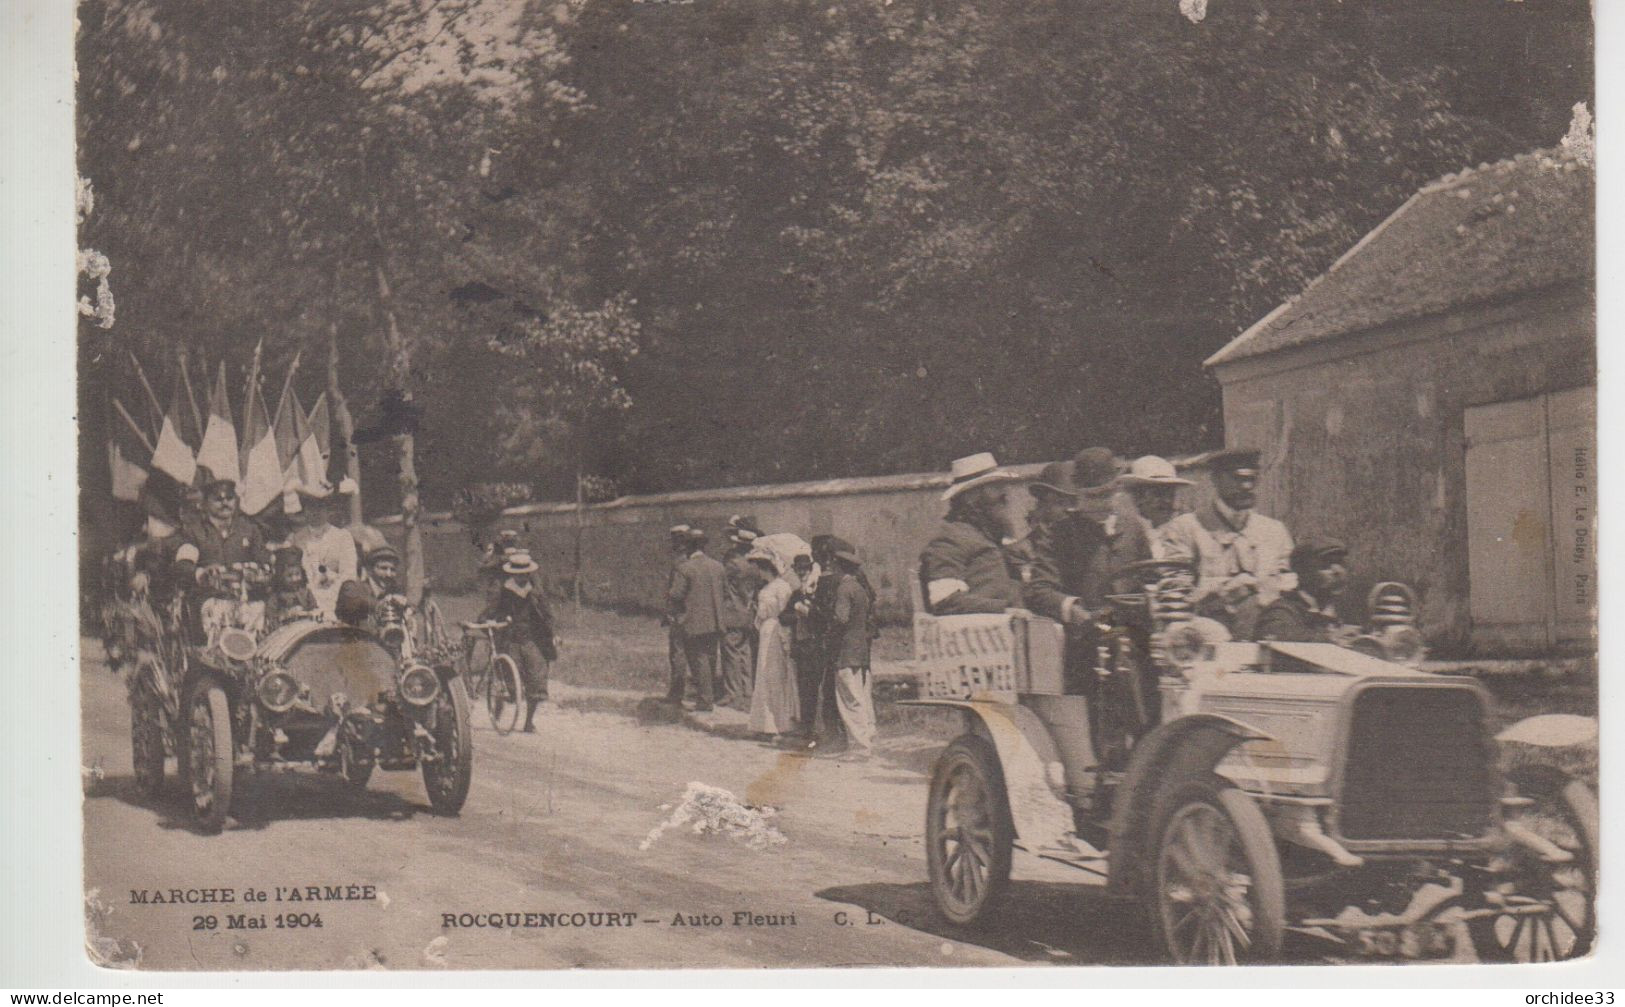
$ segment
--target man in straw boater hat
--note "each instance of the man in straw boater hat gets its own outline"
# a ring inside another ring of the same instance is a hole
[[[538,707],[548,699],[548,671],[550,662],[557,659],[553,616],[542,591],[536,584],[534,576],[540,568],[527,550],[521,548],[509,553],[499,566],[503,578],[495,599],[478,617],[479,622],[507,622],[508,626],[498,632],[498,645],[515,658],[525,690],[527,708],[523,731],[529,733],[535,732],[534,720]]]
[[[727,535],[728,545],[723,561],[725,569],[723,624],[720,646],[721,686],[718,703],[745,712],[749,711],[756,657],[755,648],[754,605],[759,579],[747,559],[754,542],[762,535],[754,517],[734,515],[729,518]]]
[[[1237,639],[1252,640],[1260,612],[1295,584],[1289,567],[1293,541],[1284,523],[1254,512],[1261,452],[1246,448],[1230,448],[1212,452],[1203,459],[1213,481],[1214,497],[1195,511],[1175,517],[1164,528],[1165,557],[1193,560],[1197,565],[1197,583],[1192,599],[1198,614],[1223,622]]]
[[[1190,481],[1179,477],[1173,464],[1160,456],[1148,455],[1135,459],[1120,480],[1132,501],[1140,524],[1147,537],[1153,556],[1160,558],[1165,551],[1162,540],[1164,526],[1175,517],[1178,490],[1193,485]]]
[[[1010,532],[1007,485],[1015,476],[999,467],[992,454],[983,452],[954,460],[951,466],[951,481],[942,498],[948,502],[948,514],[920,556],[920,576],[927,609],[935,615],[999,612],[1024,607],[1020,583],[1013,577],[1003,542]]]
[[[714,707],[715,676],[724,618],[725,573],[723,564],[703,552],[706,536],[702,530],[690,527],[687,536],[687,555],[681,557],[674,569],[668,596],[669,611],[674,627],[680,629],[685,665],[694,682],[696,695],[695,712],[710,712]],[[667,697],[674,705],[683,702],[686,680],[674,677]]]

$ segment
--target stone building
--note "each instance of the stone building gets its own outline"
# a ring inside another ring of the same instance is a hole
[[[1423,188],[1302,292],[1248,329],[1205,362],[1221,383],[1227,442],[1263,450],[1260,509],[1284,519],[1296,535],[1318,532],[1342,537],[1351,547],[1353,572],[1360,580],[1397,579],[1419,590],[1423,630],[1437,651],[1488,654],[1591,648],[1594,634],[1596,460],[1593,169],[1560,151],[1543,151],[1447,177]]]

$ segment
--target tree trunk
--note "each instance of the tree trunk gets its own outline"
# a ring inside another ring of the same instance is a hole
[[[419,485],[416,471],[413,434],[409,430],[392,437],[395,444],[400,492],[400,511],[404,536],[403,562],[407,597],[417,602],[421,601],[425,577],[422,533],[419,524]],[[390,386],[400,394],[403,406],[409,410],[412,404],[410,347],[400,330],[393,304],[391,289],[382,265],[375,265],[374,269],[380,300],[385,313]]]
[[[361,493],[361,476],[358,447],[354,442],[354,421],[342,389],[340,378],[337,326],[336,322],[330,324],[330,335],[327,365],[327,390],[331,417],[337,428],[344,449],[344,464],[346,475],[355,483],[357,490],[349,500],[349,525],[356,526],[363,523],[363,511]],[[331,450],[331,444],[326,446]]]

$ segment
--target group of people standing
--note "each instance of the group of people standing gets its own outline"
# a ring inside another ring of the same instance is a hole
[[[764,534],[752,516],[730,516],[722,561],[706,554],[707,533],[686,523],[669,529],[674,561],[667,598],[671,681],[666,701],[681,705],[692,680],[696,712],[708,712],[719,703],[748,713],[750,730],[772,743],[836,753],[847,759],[867,759],[873,752],[875,725],[870,644],[876,634],[875,595],[855,546],[835,536],[819,535],[808,542],[790,533]]]

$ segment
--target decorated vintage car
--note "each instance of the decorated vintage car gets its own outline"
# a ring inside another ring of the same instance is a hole
[[[1589,788],[1549,768],[1510,768],[1501,744],[1571,744],[1584,741],[1595,722],[1562,716],[1532,718],[1495,735],[1486,693],[1474,679],[1419,671],[1419,650],[1390,589],[1380,610],[1387,623],[1337,643],[1231,643],[1221,628],[1190,616],[1188,567],[1146,563],[1144,591],[1113,598],[1113,613],[1096,630],[1086,681],[1070,681],[1063,668],[1063,630],[1051,621],[1014,614],[916,617],[915,638],[923,704],[962,710],[965,730],[938,758],[931,781],[925,832],[931,885],[940,910],[956,923],[973,923],[1006,893],[1014,849],[1103,877],[1110,892],[1138,900],[1173,962],[1224,964],[1271,960],[1290,929],[1339,943],[1347,954],[1435,958],[1449,954],[1463,931],[1481,960],[1556,960],[1588,954],[1593,940],[1598,808]]]
[[[186,643],[184,604],[175,604],[150,627],[149,659],[136,665],[131,681],[132,745],[137,781],[150,794],[162,789],[166,753],[174,752],[198,828],[213,833],[223,828],[235,794],[253,772],[300,768],[338,775],[357,788],[365,787],[374,770],[422,770],[430,806],[440,814],[458,814],[470,787],[473,757],[469,702],[458,674],[435,651],[419,655],[391,617],[361,627],[298,617],[264,633],[245,591],[234,603],[204,616],[202,643]]]

